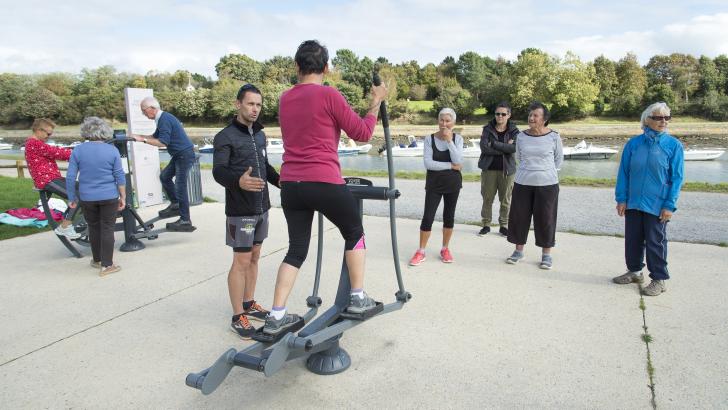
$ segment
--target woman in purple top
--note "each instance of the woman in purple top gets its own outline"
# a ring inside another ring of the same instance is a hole
[[[89,230],[89,238],[93,256],[91,266],[100,269],[100,276],[118,272],[122,267],[113,264],[114,230],[117,213],[125,207],[125,177],[119,152],[114,146],[104,143],[113,136],[113,131],[106,122],[97,117],[89,117],[84,120],[80,130],[81,137],[89,141],[75,148],[70,158],[66,178],[67,187],[71,187],[68,198],[71,207],[75,208],[80,201]],[[74,189],[77,177],[79,184],[78,190],[80,198],[76,198]]]

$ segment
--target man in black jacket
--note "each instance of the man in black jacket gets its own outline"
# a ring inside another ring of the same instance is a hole
[[[492,205],[497,191],[500,204],[499,221],[501,235],[508,236],[508,218],[516,168],[515,154],[516,148],[515,144],[519,130],[510,120],[511,114],[511,106],[506,102],[500,102],[495,109],[495,118],[484,126],[480,141],[481,153],[478,166],[481,170],[481,194],[483,198],[483,203],[481,211],[482,228],[477,235],[483,236],[489,232],[492,218]]]
[[[235,103],[237,114],[230,124],[214,137],[213,174],[216,181],[225,187],[226,243],[233,248],[233,261],[228,276],[228,289],[233,311],[231,329],[244,339],[249,339],[256,330],[250,323],[250,319],[264,322],[268,311],[261,307],[254,299],[254,295],[258,272],[258,263],[262,243],[268,234],[268,211],[270,207],[269,193],[266,181],[279,187],[279,173],[268,163],[266,149],[266,137],[263,131],[263,127],[257,120],[262,107],[262,95],[256,87],[247,83],[239,89]]]

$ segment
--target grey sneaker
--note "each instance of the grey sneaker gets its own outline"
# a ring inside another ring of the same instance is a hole
[[[347,312],[356,314],[360,314],[368,311],[375,308],[377,305],[376,301],[370,297],[364,292],[364,298],[354,295],[350,295],[350,299],[349,304],[346,309]]]
[[[542,254],[542,259],[540,264],[540,268],[542,269],[549,270],[552,268],[552,258],[550,254]]]
[[[642,289],[642,294],[649,296],[657,296],[664,292],[668,291],[667,290],[664,280],[652,280],[651,283]]]
[[[276,335],[282,332],[285,332],[289,329],[298,324],[301,319],[301,317],[295,314],[285,314],[284,317],[277,321],[271,313],[266,318],[264,327],[263,328],[263,333],[270,335]]]
[[[643,283],[644,279],[641,271],[635,272],[629,271],[624,274],[613,278],[613,282],[619,284]]]
[[[511,264],[515,264],[519,261],[524,258],[524,256],[523,252],[519,251],[514,251],[511,256],[510,256],[506,259],[506,263]]]
[[[68,226],[64,228],[60,225],[59,225],[54,229],[54,233],[60,236],[64,236],[70,239],[77,239],[81,237],[81,234],[77,233],[73,225],[68,225]]]

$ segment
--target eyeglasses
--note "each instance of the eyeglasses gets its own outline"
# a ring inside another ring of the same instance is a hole
[[[507,116],[510,114],[506,113],[501,113],[497,112],[496,111],[495,116]]]
[[[671,120],[671,116],[669,115],[667,116],[649,116],[648,118],[652,119],[654,121],[660,121],[664,120],[665,121],[669,121]]]
[[[49,136],[51,136],[53,134],[53,130],[42,129],[40,129],[44,132]]]

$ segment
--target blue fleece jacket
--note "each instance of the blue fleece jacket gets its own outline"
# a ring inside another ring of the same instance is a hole
[[[626,203],[628,209],[640,210],[653,215],[659,216],[662,208],[674,212],[684,176],[684,156],[682,144],[674,137],[666,133],[659,133],[647,128],[644,133],[629,140],[624,147],[617,176],[617,183],[615,189],[615,199],[617,203]]]
[[[76,147],[70,157],[66,177],[67,192],[69,201],[75,201],[75,182],[78,175],[79,187],[79,193],[81,201],[101,201],[119,198],[118,186],[125,186],[125,177],[121,162],[119,151],[112,145],[100,142],[86,142]]]

